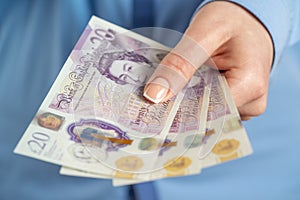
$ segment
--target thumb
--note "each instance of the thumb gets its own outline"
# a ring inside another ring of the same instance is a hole
[[[206,62],[214,50],[218,48],[220,44],[217,42],[221,36],[217,34],[207,34],[207,32],[202,34],[197,32],[199,25],[194,19],[194,23],[191,24],[184,35],[174,49],[167,55],[165,57],[157,67],[155,71],[150,78],[146,84],[144,91],[144,97],[154,103],[158,103],[166,101],[178,93],[188,82],[192,77],[195,72],[202,64]],[[205,29],[202,29],[204,33]]]

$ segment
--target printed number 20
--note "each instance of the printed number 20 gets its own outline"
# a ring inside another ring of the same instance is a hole
[[[27,142],[28,145],[30,149],[33,153],[40,154],[45,148],[47,143],[50,139],[50,138],[47,134],[38,132],[36,132],[32,134],[32,139]]]

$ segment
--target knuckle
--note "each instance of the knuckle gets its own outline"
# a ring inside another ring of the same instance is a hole
[[[257,105],[256,112],[255,111],[254,116],[258,116],[262,114],[266,111],[266,107],[267,107],[265,102],[261,102],[263,103],[259,103],[259,105]]]
[[[253,109],[251,109],[251,112],[250,110],[252,116],[258,116],[262,114],[266,111],[267,106],[267,102],[265,98],[262,99],[257,103],[254,105],[253,104]]]
[[[251,119],[253,117],[251,116],[241,116],[241,120],[243,121],[247,121]]]
[[[264,96],[257,100],[249,104],[239,107],[238,109],[241,116],[252,117],[258,116],[262,114],[266,111],[267,105],[267,98],[265,94]]]
[[[162,62],[162,64],[163,64],[178,72],[178,73],[182,75],[187,79],[188,79],[192,76],[195,71],[195,69],[187,60],[182,57],[178,55],[173,53],[169,53]]]
[[[254,95],[254,99],[260,98],[265,95],[266,95],[268,88],[267,90],[267,85],[268,85],[262,78],[261,80],[257,79],[255,82],[255,85],[253,85]]]

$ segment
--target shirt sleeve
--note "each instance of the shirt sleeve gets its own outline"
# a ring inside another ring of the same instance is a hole
[[[291,45],[299,41],[300,41],[300,1],[290,0],[262,0],[264,1],[256,0],[230,0],[228,1],[241,6],[247,10],[259,19],[261,23],[265,26],[271,36],[273,42],[274,48],[274,53],[273,68],[276,66],[286,46]],[[212,2],[214,0],[206,0],[197,8],[196,12],[208,3]]]

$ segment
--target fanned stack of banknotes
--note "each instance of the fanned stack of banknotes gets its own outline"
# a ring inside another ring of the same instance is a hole
[[[198,69],[189,83],[175,96],[169,100],[155,105],[142,97],[145,84],[157,66],[170,49],[157,42],[93,16],[67,60],[58,76],[35,116],[15,149],[15,153],[61,165],[60,173],[64,175],[111,179],[114,186],[126,185],[172,177],[200,174],[201,169],[251,154],[252,149],[245,130],[242,126],[238,112],[230,93],[224,77],[216,70],[204,65]]]

